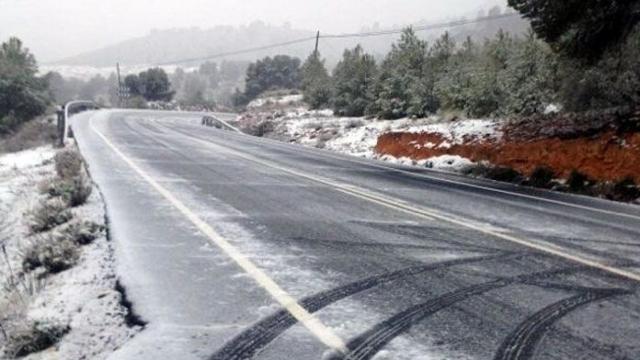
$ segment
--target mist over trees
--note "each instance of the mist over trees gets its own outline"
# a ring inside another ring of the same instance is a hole
[[[296,29],[290,26],[266,24],[260,21],[255,21],[245,26],[218,26],[208,29],[191,28],[155,30],[142,37],[125,41],[105,48],[70,57],[60,61],[58,64],[102,67],[111,66],[117,62],[138,66],[148,64],[168,63],[191,58],[204,58],[212,55],[232,52],[243,49],[289,41],[295,39],[313,37],[317,30]],[[342,56],[343,48],[353,48],[360,44],[366,52],[380,59],[389,51],[391,44],[399,38],[398,34],[364,38],[342,39],[321,39],[321,49],[328,68],[333,68]],[[515,35],[524,33],[529,25],[527,21],[516,16],[512,17],[497,18],[479,23],[460,26],[450,29],[451,37],[460,42],[470,35],[476,41],[480,41],[486,37],[492,37],[500,28]],[[272,57],[278,54],[279,50],[266,50],[255,52],[225,56],[225,60],[249,62],[268,56]],[[313,43],[301,43],[287,46],[286,54],[305,60],[313,48]],[[476,17],[483,17],[500,15],[507,11],[497,7],[476,14],[470,13],[453,18],[443,19],[438,22],[470,20]],[[364,32],[397,29],[397,25],[382,26],[374,23],[356,30]],[[432,41],[439,36],[442,30],[424,31],[419,34],[421,40]],[[416,26],[432,24],[435,21],[417,20]],[[187,67],[198,67],[196,62],[185,65]],[[326,29],[319,28],[321,35],[326,34]]]
[[[408,27],[381,59],[365,52],[361,46],[346,50],[330,75],[323,59],[316,51],[308,57],[300,72],[300,84],[278,82],[278,71],[267,66],[271,57],[251,65],[247,74],[247,89],[242,96],[246,103],[265,91],[280,88],[300,89],[312,109],[330,106],[340,116],[374,116],[386,119],[427,116],[441,112],[458,113],[470,117],[495,117],[526,116],[545,113],[547,109],[559,107],[567,111],[601,110],[623,106],[637,106],[640,101],[640,37],[638,1],[624,1],[607,4],[596,1],[560,3],[543,0],[510,0],[511,4],[531,20],[533,25],[528,31],[515,34],[500,29],[491,37],[476,42],[471,36],[459,41],[447,31],[429,43]],[[490,15],[501,14],[501,9],[490,10]]]

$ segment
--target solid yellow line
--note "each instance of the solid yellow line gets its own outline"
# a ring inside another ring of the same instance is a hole
[[[272,162],[249,155],[197,138],[189,136],[189,138],[220,151],[226,151],[244,159],[250,161],[303,178],[332,187],[342,192],[397,210],[430,220],[436,219],[467,228],[539,251],[623,277],[640,282],[640,274],[615,267],[570,253],[571,249],[563,248],[547,242],[543,243],[507,234],[476,225],[465,219],[458,219],[435,209],[421,206],[417,207],[401,203],[397,200],[382,194],[376,194],[362,188],[352,185],[344,185],[328,179],[282,166]]]
[[[265,273],[261,270],[236,248],[180,201],[147,174],[123,153],[103,134],[95,128],[91,118],[89,127],[128,165],[178,210],[202,232],[207,236],[209,240],[233,260],[279,303],[314,335],[327,346],[342,353],[346,353],[346,346],[342,339],[336,335],[333,331],[305,309],[290,295]]]

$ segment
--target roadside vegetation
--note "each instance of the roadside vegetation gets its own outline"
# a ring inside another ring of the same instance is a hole
[[[596,152],[609,160],[585,159],[600,162],[623,162],[636,157],[636,134],[640,132],[640,29],[637,16],[629,16],[640,11],[638,2],[620,2],[606,6],[597,1],[577,2],[569,1],[557,6],[546,0],[510,0],[509,5],[530,21],[531,27],[526,34],[511,34],[501,30],[483,41],[455,38],[448,31],[432,42],[425,41],[411,28],[405,29],[400,38],[382,59],[369,54],[360,46],[345,50],[341,61],[330,72],[320,52],[313,52],[305,61],[285,56],[267,57],[250,65],[246,75],[247,85],[244,92],[235,94],[236,105],[248,108],[248,113],[240,118],[240,127],[257,136],[267,136],[272,130],[288,141],[310,131],[292,124],[291,131],[283,131],[278,121],[290,122],[300,111],[292,107],[266,108],[271,114],[252,113],[256,103],[261,103],[275,91],[300,91],[310,111],[302,112],[301,119],[312,117],[319,121],[355,117],[368,121],[363,131],[351,133],[355,141],[367,138],[366,131],[379,131],[373,122],[384,120],[433,119],[452,124],[464,119],[489,119],[509,130],[509,144],[476,140],[474,144],[460,143],[457,147],[442,141],[442,148],[425,149],[417,134],[412,144],[393,144],[399,137],[378,138],[378,156],[411,157],[415,162],[424,159],[415,156],[472,155],[476,166],[463,171],[470,175],[535,187],[603,197],[614,200],[631,201],[637,199],[640,173],[631,167],[606,174],[606,166],[594,166],[578,159],[578,154],[563,160],[561,153],[552,164],[542,149],[546,141],[574,141],[574,151]],[[322,148],[348,129],[305,123],[304,127],[312,126],[309,144]],[[527,143],[536,142],[540,149],[538,157],[521,155]],[[492,146],[495,153],[511,149],[519,153],[502,160],[490,155]],[[331,117],[324,114],[325,109],[331,109]],[[475,143],[480,144],[478,149],[470,149]],[[397,151],[402,146],[408,151]]]
[[[9,223],[9,218],[3,218],[1,226],[2,263],[1,272],[4,288],[0,302],[0,347],[7,358],[17,358],[46,349],[57,344],[70,329],[69,324],[50,319],[32,319],[29,315],[29,309],[38,295],[47,288],[48,279],[52,276],[74,267],[78,262],[82,253],[82,247],[90,244],[105,232],[102,225],[79,218],[73,208],[85,205],[92,191],[92,187],[88,179],[81,156],[75,149],[64,149],[57,152],[54,161],[55,176],[42,181],[38,187],[40,201],[27,215],[28,230],[17,253],[9,254],[6,245],[19,227],[19,223]]]
[[[33,55],[25,48],[20,40],[16,38],[11,38],[0,45],[0,137],[5,137],[12,134],[28,121],[44,114],[51,103],[51,98],[46,79],[41,77],[37,76],[37,64]]]

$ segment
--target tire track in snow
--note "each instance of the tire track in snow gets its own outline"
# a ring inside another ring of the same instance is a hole
[[[555,323],[563,317],[573,311],[581,307],[596,301],[603,300],[611,297],[631,293],[622,289],[592,289],[575,296],[564,299],[548,306],[534,314],[521,323],[504,341],[495,355],[494,360],[526,360],[532,358],[536,348],[543,337],[551,327]]]
[[[367,360],[372,358],[391,341],[417,323],[441,310],[474,296],[483,294],[493,290],[505,287],[512,284],[535,279],[544,279],[559,275],[573,273],[590,269],[583,267],[572,267],[507,278],[503,278],[492,281],[474,285],[447,293],[423,303],[411,307],[379,323],[369,330],[348,342],[347,347],[349,351],[345,354],[335,354],[329,360]]]
[[[357,281],[332,289],[317,294],[303,299],[299,302],[308,312],[314,313],[329,305],[338,301],[388,282],[430,271],[456,266],[526,255],[518,253],[504,253],[497,255],[459,259],[433,264],[412,267],[380,275],[374,276]],[[285,310],[280,310],[265,318],[235,337],[213,355],[209,360],[242,360],[251,359],[265,347],[298,321]]]

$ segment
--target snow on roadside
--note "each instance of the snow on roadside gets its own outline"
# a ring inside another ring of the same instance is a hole
[[[445,122],[442,118],[435,116],[423,119],[413,119],[407,118],[395,120],[386,120],[368,119],[361,117],[335,117],[330,110],[312,111],[303,108],[291,110],[280,116],[274,116],[274,131],[266,136],[277,139],[307,146],[316,147],[354,156],[380,160],[401,165],[427,167],[442,170],[460,172],[474,164],[470,160],[459,156],[442,156],[426,159],[415,160],[407,158],[397,158],[387,155],[380,156],[374,150],[380,135],[391,132],[430,133],[438,135],[445,140],[438,144],[430,143],[416,144],[416,147],[431,147],[446,148],[463,143],[471,139],[498,140],[502,137],[498,121],[489,119],[478,119],[460,120],[453,122]]]
[[[297,103],[301,103],[303,99],[303,95],[295,94],[293,95],[279,96],[260,98],[254,100],[250,102],[247,106],[247,108],[252,109],[259,108],[268,105],[272,105],[289,106]]]
[[[139,329],[127,327],[125,320],[126,310],[120,303],[122,294],[115,290],[116,279],[113,250],[107,237],[103,235],[90,244],[82,247],[80,259],[75,267],[55,275],[49,275],[43,279],[24,283],[29,285],[36,284],[35,290],[26,300],[20,318],[59,324],[69,325],[70,330],[55,347],[39,353],[28,355],[25,359],[31,360],[66,359],[104,359],[136,333]],[[1,239],[8,255],[8,263],[3,259],[0,263],[0,287],[7,290],[9,285],[7,266],[11,265],[13,275],[18,275],[22,266],[22,255],[33,236],[29,235],[27,214],[44,196],[37,191],[39,183],[54,176],[55,171],[52,159],[56,151],[50,147],[42,147],[17,153],[0,156],[0,217],[5,223]],[[73,209],[74,218],[101,224],[105,223],[104,206],[98,189],[94,188],[91,196],[86,204]],[[0,349],[3,344],[0,338]],[[2,318],[7,314],[0,314]]]
[[[0,156],[0,172],[8,168],[23,169],[40,165],[47,160],[51,160],[55,154],[55,150],[49,146],[27,150],[15,153],[11,153]]]

